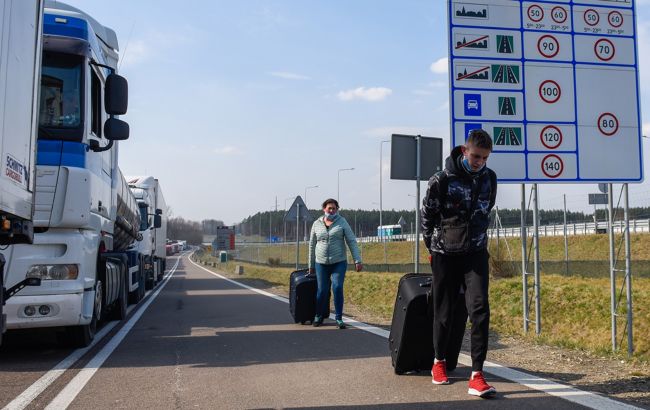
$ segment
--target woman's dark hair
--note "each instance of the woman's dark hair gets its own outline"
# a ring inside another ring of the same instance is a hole
[[[328,204],[333,204],[335,205],[337,209],[339,209],[339,205],[338,201],[332,198],[329,198],[324,201],[322,205],[322,208],[326,208]]]

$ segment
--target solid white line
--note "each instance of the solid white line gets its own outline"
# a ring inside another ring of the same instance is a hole
[[[177,268],[181,258],[179,257],[174,266],[166,276],[158,288],[143,305],[139,306],[137,311],[129,320],[110,340],[66,386],[59,393],[47,406],[45,410],[58,410],[67,408],[72,402],[104,362],[121,342],[139,319],[147,308],[158,295],[172,276]]]
[[[496,376],[530,388],[589,408],[601,410],[640,410],[640,408],[605,397],[598,394],[577,389],[571,386],[555,382],[536,376],[502,366],[498,364],[487,361],[484,364],[484,370]],[[285,303],[289,303],[288,299],[252,287],[236,281],[202,267],[190,259],[191,263],[203,270],[219,278],[262,295],[271,297]],[[345,322],[356,328],[388,339],[390,332],[386,330],[344,316]],[[465,354],[460,354],[459,363],[471,367],[471,357]],[[329,318],[335,319],[332,313]]]

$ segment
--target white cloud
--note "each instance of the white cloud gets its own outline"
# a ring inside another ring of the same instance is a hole
[[[449,62],[447,57],[443,57],[431,64],[430,69],[433,73],[438,74],[447,74],[448,72],[448,66]]]
[[[218,148],[217,148],[213,151],[217,154],[227,156],[238,155],[242,154],[242,152],[239,148],[232,146],[226,146]]]
[[[290,80],[309,80],[312,79],[308,76],[303,75],[289,72],[270,72],[269,75],[280,78]]]
[[[362,87],[357,87],[359,88],[341,91],[337,94],[338,98],[343,101],[348,101],[356,99],[360,99],[373,102],[381,101],[385,99],[392,94],[392,90],[388,88],[382,87],[372,87],[368,88]]]
[[[433,92],[429,90],[426,90],[419,89],[411,91],[413,94],[423,96],[428,96],[433,94]]]

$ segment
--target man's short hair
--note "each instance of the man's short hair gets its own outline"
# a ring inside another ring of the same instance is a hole
[[[474,129],[470,131],[470,132],[466,141],[466,144],[470,144],[476,147],[490,150],[491,152],[493,149],[493,144],[492,139],[486,131],[482,129]]]

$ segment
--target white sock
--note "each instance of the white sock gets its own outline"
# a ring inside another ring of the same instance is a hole
[[[471,376],[472,380],[474,377],[477,373],[481,373],[478,371],[472,371]]]
[[[445,362],[445,359],[437,360],[439,359],[434,359],[434,364],[440,362]]]

